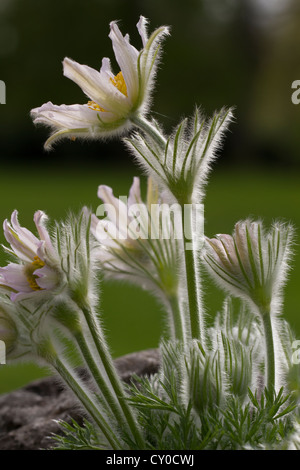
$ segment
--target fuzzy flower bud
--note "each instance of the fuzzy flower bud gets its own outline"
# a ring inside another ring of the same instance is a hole
[[[221,234],[212,239],[207,238],[204,259],[209,270],[218,284],[227,291],[240,297],[250,300],[262,311],[269,311],[271,302],[280,298],[280,292],[285,282],[287,270],[293,231],[291,225],[286,225],[275,223],[267,234],[264,230],[260,222],[247,221],[236,223],[233,235]]]
[[[222,405],[227,395],[227,382],[218,352],[205,353],[198,342],[194,341],[190,346],[184,357],[184,363],[183,372],[185,376],[184,387],[184,395],[186,403],[192,402],[200,417],[206,409],[207,410],[212,407]]]
[[[224,134],[232,119],[232,111],[223,109],[210,119],[206,119],[197,109],[192,119],[184,119],[169,138],[165,137],[163,131],[157,123],[153,121],[153,126],[160,137],[157,141],[156,134],[149,133],[144,136],[137,133],[125,140],[129,149],[148,174],[164,189],[168,189],[180,204],[199,202],[204,194],[204,187],[213,162],[216,158],[218,150],[222,142]]]

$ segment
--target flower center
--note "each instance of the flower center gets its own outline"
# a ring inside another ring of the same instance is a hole
[[[39,276],[34,275],[34,272],[38,269],[42,268],[45,264],[38,256],[34,256],[34,260],[32,263],[25,266],[25,274],[28,282],[32,290],[37,291],[37,290],[41,290],[41,287],[37,284],[36,279]]]
[[[110,78],[111,83],[124,95],[127,96],[127,88],[122,72],[120,71],[114,78]],[[88,107],[93,110],[97,111],[106,112],[106,110],[98,105],[96,102],[92,101],[88,101]]]
[[[110,79],[110,80],[115,87],[123,94],[127,97],[128,96],[127,92],[127,88],[122,72],[120,71],[115,77]]]

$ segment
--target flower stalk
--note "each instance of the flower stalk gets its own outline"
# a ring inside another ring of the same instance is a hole
[[[190,203],[190,200],[183,198],[183,200],[177,200],[181,205],[184,260],[188,301],[190,321],[190,332],[191,338],[203,341],[201,331],[203,328],[203,319],[201,319],[201,309],[199,292],[200,288],[200,281],[199,270],[197,269],[196,258],[197,249],[194,240],[196,236],[193,220],[194,207],[185,214],[184,205]],[[139,116],[135,116],[131,121],[144,132],[160,147],[162,154],[166,154],[168,152],[167,145],[167,141],[159,130],[143,117]],[[177,334],[181,335],[183,330],[177,327]],[[187,232],[191,238],[186,237]],[[189,249],[185,246],[189,244]]]
[[[145,118],[141,115],[133,115],[131,118],[131,122],[138,128],[141,130],[158,144],[162,151],[164,151],[167,143],[167,141],[160,131],[151,123]]]
[[[103,371],[99,369],[99,367],[92,354],[89,343],[86,339],[86,337],[81,330],[76,332],[74,336],[76,342],[81,352],[88,370],[89,370],[95,383],[96,383],[101,398],[103,397],[107,405],[110,409],[119,425],[127,427],[126,419],[125,419],[118,400],[113,391],[109,385],[104,378]],[[102,403],[102,398],[99,401],[100,406]]]
[[[80,401],[89,414],[95,422],[107,440],[113,450],[123,449],[122,444],[105,418],[100,411],[99,407],[95,406],[94,399],[90,395],[90,394],[85,388],[79,378],[74,373],[72,369],[60,358],[56,357],[51,362],[52,366],[58,373]]]
[[[132,409],[129,405],[125,392],[116,370],[112,362],[111,357],[108,351],[105,340],[102,333],[95,320],[94,314],[89,306],[82,306],[82,311],[99,356],[112,387],[119,401],[122,410],[127,421],[129,427],[136,442],[140,449],[144,449],[145,445],[144,438],[133,413]]]
[[[197,252],[195,244],[195,236],[193,224],[193,209],[186,211],[182,210],[183,241],[184,245],[183,249],[184,251],[184,257],[186,280],[187,291],[189,311],[190,329],[190,334],[192,339],[198,339],[203,347],[203,333],[202,335],[203,328],[200,309],[201,309],[199,301],[199,284],[200,282],[198,270],[196,264],[196,256]]]
[[[102,412],[99,406],[96,407],[95,398],[84,382],[69,364],[62,353],[58,352],[60,347],[57,348],[57,339],[52,340],[53,335],[53,331],[46,336],[40,338],[33,348],[36,355],[43,363],[48,365],[56,371],[65,383],[72,391],[83,407],[95,422],[113,450],[117,450],[123,448],[121,441],[110,425],[106,417]]]
[[[206,248],[204,259],[210,272],[221,286],[232,294],[245,300],[254,312],[259,315],[263,323],[265,339],[265,363],[266,367],[265,378],[265,385],[273,392],[275,388],[275,355],[273,334],[272,319],[279,314],[280,298],[287,272],[293,231],[291,226],[275,223],[269,232],[265,232],[261,223],[247,220],[236,223],[233,235],[220,234],[215,238],[206,240]]]
[[[274,344],[272,322],[270,311],[266,310],[261,312],[261,317],[264,329],[265,344],[266,350],[266,377],[265,382],[267,387],[269,391],[273,393],[275,389],[275,355]]]
[[[169,302],[172,314],[172,321],[174,329],[174,339],[181,341],[185,345],[187,341],[186,334],[186,328],[184,322],[184,318],[180,308],[178,294],[170,294],[168,297]]]

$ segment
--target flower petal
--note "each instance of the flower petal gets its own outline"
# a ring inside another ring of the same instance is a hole
[[[100,185],[98,189],[98,197],[103,201],[105,206],[104,208],[107,213],[109,219],[118,229],[122,238],[125,239],[127,238],[127,226],[128,222],[127,207],[125,203],[119,199],[114,196],[111,188],[104,185]]]
[[[129,209],[132,204],[141,204],[143,203],[141,198],[140,185],[140,180],[138,177],[134,177],[132,186],[131,187],[129,192],[128,203],[128,207]]]
[[[35,279],[38,286],[42,289],[50,290],[54,289],[57,285],[58,280],[57,275],[54,270],[50,269],[47,265],[42,268],[38,269],[33,274],[39,277]]]
[[[42,244],[43,246],[43,251],[46,251],[48,255],[55,257],[54,256],[54,248],[51,241],[48,231],[45,226],[45,222],[47,219],[47,215],[42,211],[39,210],[35,212],[34,217],[34,222],[38,231],[40,238],[44,243]],[[41,244],[38,249],[39,251],[41,246]]]
[[[138,77],[137,62],[139,53],[137,49],[130,44],[128,34],[124,38],[115,21],[110,23],[110,28],[111,28],[109,36],[112,41],[112,44],[115,56],[121,70],[127,87],[127,91],[128,97],[132,104],[136,101],[139,91],[139,82]]]
[[[24,266],[15,263],[11,263],[6,266],[0,268],[0,273],[2,278],[1,283],[19,292],[26,293],[33,293],[31,288],[24,272]]]
[[[120,116],[128,113],[130,106],[127,97],[116,88],[111,81],[107,69],[107,60],[103,62],[100,72],[88,66],[80,64],[66,57],[63,62],[64,70],[64,75],[76,83],[90,99],[94,101],[107,111],[114,113]]]
[[[81,105],[77,104],[73,105],[55,105],[49,102],[38,108],[33,109],[31,112],[35,124],[41,123],[49,125],[54,128],[65,129],[80,129],[99,125],[99,121],[97,117],[97,113],[86,105]]]
[[[27,229],[20,226],[17,217],[18,213],[15,209],[12,214],[11,219],[11,225],[6,219],[3,224],[4,232],[5,237],[8,243],[10,243],[11,247],[15,253],[20,259],[24,261],[31,262],[36,253],[36,250],[39,244],[39,240]]]
[[[124,239],[124,235],[121,236],[115,224],[108,220],[99,220],[98,218],[98,223],[93,231],[94,235],[101,245],[117,249],[119,249],[119,245],[117,240]]]
[[[146,27],[148,22],[146,18],[142,16],[141,15],[139,21],[137,24],[137,28],[141,37],[143,45],[143,47],[145,47],[148,40],[148,36]]]

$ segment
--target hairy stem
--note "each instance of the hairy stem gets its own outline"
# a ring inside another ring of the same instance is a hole
[[[263,310],[265,311],[261,311],[261,315],[263,323],[264,329],[265,340],[266,350],[266,363],[265,382],[267,387],[269,391],[275,391],[275,356],[274,345],[271,316],[270,311]]]
[[[140,449],[144,449],[145,445],[143,436],[134,416],[133,412],[127,400],[123,386],[112,361],[111,356],[106,345],[106,342],[96,321],[93,313],[89,307],[83,306],[82,310],[99,356],[119,403],[132,434],[136,442]]]
[[[105,400],[112,412],[118,422],[119,425],[126,426],[126,421],[123,414],[118,401],[113,391],[109,386],[103,376],[103,371],[101,371],[92,354],[90,347],[83,334],[82,331],[78,331],[74,336],[77,343],[81,352],[86,365],[91,373],[101,395]]]
[[[185,345],[186,341],[186,335],[184,321],[183,317],[181,313],[179,304],[178,300],[178,296],[174,295],[169,295],[168,298],[170,305],[173,323],[175,338],[176,339],[183,342]]]
[[[195,241],[195,237],[193,219],[193,207],[189,207],[189,210],[185,211],[184,209],[184,205],[182,205],[182,222],[183,244],[185,267],[186,282],[188,301],[190,321],[190,332],[192,338],[200,340],[200,342],[204,342],[203,329],[203,320],[201,317],[201,309],[200,298],[198,290],[201,287],[198,285],[200,281],[196,263],[197,247]]]
[[[131,121],[134,125],[140,129],[153,139],[161,148],[164,152],[167,142],[166,139],[163,137],[156,127],[144,118],[141,116],[132,116]]]
[[[69,387],[74,393],[86,410],[91,417],[98,426],[110,445],[115,450],[123,448],[113,430],[108,423],[105,418],[99,410],[95,405],[93,400],[88,391],[85,390],[83,385],[80,379],[60,358],[56,357],[51,361],[51,364]]]
[[[188,216],[184,218],[184,204],[189,202],[187,201],[178,201],[182,208],[182,223],[184,238],[184,252],[186,279],[190,320],[191,337],[204,342],[204,338],[201,334],[203,329],[203,320],[201,317],[201,306],[199,290],[200,286],[199,272],[198,272],[196,264],[196,258],[197,248],[194,239],[198,235],[194,233],[193,222],[193,210],[188,211]],[[152,123],[149,122],[141,116],[136,116],[132,118],[132,122],[140,129],[153,139],[159,146],[164,153],[167,144],[166,140]],[[176,322],[175,327],[177,331],[176,335],[182,336],[182,325],[180,328],[179,317],[176,311],[174,318]],[[185,235],[185,227],[192,234],[189,240]],[[186,249],[187,242],[191,245],[191,249]]]

